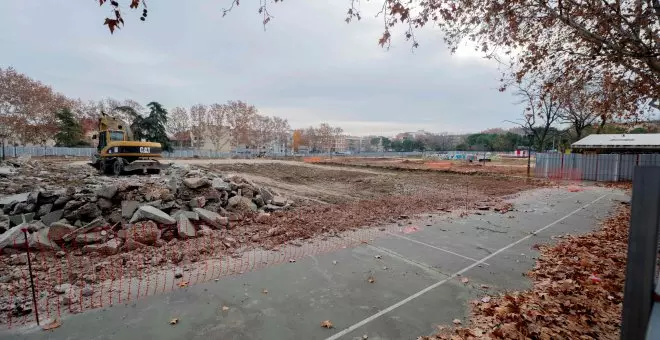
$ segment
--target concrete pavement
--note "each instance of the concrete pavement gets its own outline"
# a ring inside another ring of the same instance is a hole
[[[0,333],[2,339],[216,339],[361,339],[364,334],[370,339],[410,339],[434,333],[437,325],[448,325],[455,318],[466,320],[470,300],[503,291],[529,288],[530,282],[522,275],[533,266],[538,255],[532,246],[550,242],[553,235],[583,233],[595,229],[619,201],[628,199],[619,190],[597,187],[585,187],[585,191],[571,192],[560,188],[529,191],[512,200],[515,210],[506,214],[485,212],[461,218],[444,216],[425,217],[414,221],[412,231],[389,225],[382,236],[360,246],[303,258],[294,263],[283,263],[252,272],[148,297],[129,304],[100,309],[66,317],[61,327],[48,333],[36,327],[9,330]],[[333,330],[319,327],[322,320],[332,320]],[[172,318],[179,318],[179,324],[172,326],[167,323]],[[460,282],[463,277],[470,279],[467,284]]]

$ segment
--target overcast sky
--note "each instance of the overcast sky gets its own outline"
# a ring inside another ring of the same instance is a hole
[[[0,67],[13,66],[19,71],[50,85],[67,96],[87,100],[108,97],[119,99],[130,98],[145,104],[150,101],[158,101],[169,107],[242,100],[256,105],[262,113],[286,117],[294,129],[324,122],[343,127],[346,132],[359,135],[376,134],[386,135],[422,129],[435,132],[474,132],[493,127],[512,126],[502,121],[517,119],[522,109],[511,94],[497,92],[499,73],[496,63],[481,58],[469,48],[450,54],[437,29],[427,28],[417,33],[420,47],[413,52],[401,35],[396,35],[389,51],[378,46],[377,41],[382,31],[382,21],[373,17],[376,12],[363,5],[363,21],[349,24],[344,22],[348,1],[334,1],[334,5],[319,1],[288,0],[281,4],[270,4],[270,11],[275,17],[264,32],[254,1],[246,1],[226,17],[222,18],[222,8],[228,6],[230,0],[148,0],[149,12],[147,22],[138,21],[139,12],[124,10],[126,26],[111,36],[102,22],[111,7],[99,7],[97,0],[46,0],[30,1],[0,1]]]

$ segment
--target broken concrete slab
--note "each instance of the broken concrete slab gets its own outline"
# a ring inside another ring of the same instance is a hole
[[[127,239],[126,239],[123,245],[120,249],[123,251],[130,251],[141,248],[147,246],[134,240],[130,238],[129,238]]]
[[[222,178],[213,178],[212,183],[212,187],[217,190],[228,191],[230,191],[231,190],[230,185],[227,181],[226,183]]]
[[[260,195],[263,199],[265,203],[268,203],[273,197],[273,195],[268,189],[264,188],[260,188],[259,191]]]
[[[77,210],[76,210],[75,214],[76,218],[84,221],[88,220],[92,220],[102,215],[102,213],[98,206],[94,202],[90,202],[85,204]]]
[[[103,242],[107,239],[107,231],[97,231],[95,232],[90,232],[82,234],[78,234],[75,239],[75,243],[80,244],[87,244]]]
[[[24,236],[22,230],[25,225],[20,225],[12,228],[0,235],[0,251],[6,247],[13,247],[21,245],[25,246],[25,241]]]
[[[178,220],[179,216],[183,215],[184,216],[188,219],[191,220],[199,220],[199,216],[196,212],[192,211],[189,211],[179,210],[172,215],[172,217]]]
[[[122,244],[122,239],[116,238],[101,244],[97,244],[87,245],[83,247],[82,252],[97,252],[106,255],[112,255],[116,254],[120,251]]]
[[[47,233],[49,239],[55,242],[61,242],[64,236],[72,232],[76,229],[74,226],[64,223],[59,222],[55,222],[50,225]]]
[[[94,220],[86,225],[82,227],[77,229],[70,233],[66,235],[62,238],[65,242],[69,242],[76,238],[79,234],[87,233],[88,232],[95,228],[100,228],[108,225],[104,218],[100,217],[99,217]]]
[[[47,214],[52,210],[53,204],[44,204],[39,207],[36,213],[36,217],[41,217]]]
[[[228,209],[247,209],[251,211],[257,211],[257,206],[250,198],[241,196],[236,196],[229,198],[227,206]]]
[[[113,204],[111,200],[101,197],[99,197],[97,203],[98,207],[102,210],[108,210],[112,208]]]
[[[201,208],[195,208],[194,211],[199,215],[200,219],[211,226],[215,228],[220,228],[229,224],[228,218],[222,216],[217,213]]]
[[[286,198],[285,198],[281,196],[275,196],[271,199],[271,203],[276,206],[281,206],[281,207],[285,206],[287,202]]]
[[[25,202],[27,199],[30,193],[29,192],[25,192],[25,193],[16,194],[8,196],[3,196],[5,197],[0,198],[0,205],[6,205],[13,202],[14,201],[21,202]]]
[[[175,224],[176,220],[171,217],[166,213],[154,207],[148,205],[140,206],[134,214],[129,223],[134,223],[139,221],[150,220],[154,221],[161,224],[168,225]]]
[[[183,183],[187,188],[192,189],[196,189],[208,186],[211,184],[206,178],[196,177],[191,177],[189,178],[185,178],[183,179]]]
[[[106,185],[108,186],[104,186],[97,190],[96,195],[101,198],[104,198],[109,200],[113,198],[117,192],[118,190],[118,186],[116,185]]]
[[[40,218],[41,221],[48,226],[49,226],[53,223],[59,221],[62,217],[64,212],[65,211],[61,209],[59,210],[52,211],[45,215]]]
[[[196,237],[196,231],[195,227],[185,215],[181,214],[177,219],[177,232],[180,238],[184,239]]]
[[[27,214],[22,214],[9,216],[10,222],[14,225],[19,225],[24,223],[28,223],[32,221],[33,221],[35,213],[25,213]]]
[[[203,208],[206,204],[206,198],[203,196],[198,196],[200,197],[196,197],[190,200],[189,204],[190,208]]]
[[[44,228],[30,235],[29,242],[29,248],[44,251],[59,251],[60,247],[52,240],[49,237],[49,232],[48,228]]]
[[[133,215],[139,206],[140,204],[139,202],[131,200],[126,200],[128,201],[122,201],[121,203],[122,217],[126,219],[130,219]]]
[[[160,231],[158,227],[154,221],[145,221],[143,222],[139,222],[129,227],[126,231],[126,238],[135,240],[137,242],[148,245],[153,245],[160,237]]]
[[[68,196],[61,196],[57,198],[53,204],[53,207],[56,208],[61,208],[65,206],[68,202],[72,200],[72,197]]]

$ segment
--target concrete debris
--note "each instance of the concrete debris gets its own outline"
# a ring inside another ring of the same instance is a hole
[[[63,283],[65,284],[56,285],[53,289],[53,291],[57,294],[65,294],[68,290],[72,288],[72,285],[67,283]]]
[[[75,227],[66,223],[58,222],[53,222],[48,229],[47,235],[48,239],[49,239],[55,242],[59,242],[63,241],[64,236],[74,231]]]
[[[217,229],[221,228],[223,226],[228,226],[229,222],[228,218],[222,216],[217,213],[207,210],[203,208],[195,208],[194,211],[198,214],[200,219],[211,226]]]
[[[287,202],[286,198],[279,196],[274,196],[271,200],[272,205],[283,207],[284,206],[288,203]]]
[[[106,185],[108,186],[104,186],[97,191],[97,196],[101,198],[104,198],[109,200],[113,198],[117,192],[118,190],[118,186],[116,185]]]
[[[104,255],[113,255],[119,252],[122,245],[122,240],[118,238],[115,238],[101,244],[94,244],[83,247],[83,252],[97,252]]]
[[[94,293],[94,289],[90,286],[89,285],[85,285],[81,290],[81,294],[82,296],[87,297],[92,296]]]
[[[151,220],[161,224],[168,225],[175,224],[176,220],[168,215],[168,214],[152,206],[148,205],[143,205],[138,208],[129,222],[130,223],[147,220]]]
[[[139,243],[147,245],[151,245],[155,244],[160,237],[161,232],[157,225],[154,221],[145,221],[136,223],[131,226],[126,230],[127,234],[127,239],[132,239]]]
[[[31,234],[29,240],[29,248],[34,249],[41,251],[59,251],[60,248],[53,240],[49,239],[49,228],[45,228]]]
[[[133,215],[139,206],[141,204],[137,201],[129,200],[125,200],[121,202],[121,206],[122,216],[125,219],[130,219]]]
[[[231,191],[231,187],[229,183],[229,182],[224,181],[222,178],[213,178],[212,183],[212,187],[217,190],[226,191]]]
[[[194,226],[186,216],[182,214],[180,214],[177,220],[177,232],[180,238],[184,239],[197,237],[196,236],[196,231]]]
[[[238,210],[244,210],[246,209],[250,211],[256,212],[258,209],[257,205],[249,198],[242,196],[235,196],[228,199],[227,209]]]
[[[51,211],[48,213],[40,217],[40,219],[45,225],[49,226],[54,223],[60,220],[63,216],[64,210],[60,209],[60,210]]]
[[[187,178],[183,179],[183,184],[188,188],[193,189],[197,189],[208,186],[211,184],[207,179],[198,177],[190,177],[192,178]]]

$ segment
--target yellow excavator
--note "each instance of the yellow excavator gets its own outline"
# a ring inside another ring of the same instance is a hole
[[[144,173],[155,174],[159,173],[161,169],[166,169],[168,165],[160,163],[162,148],[161,143],[139,141],[135,141],[131,130],[126,122],[103,113],[99,119],[98,128],[98,135],[94,135],[91,139],[98,139],[97,153],[92,156],[90,165],[98,169],[103,174],[118,176],[123,174],[142,171]]]

